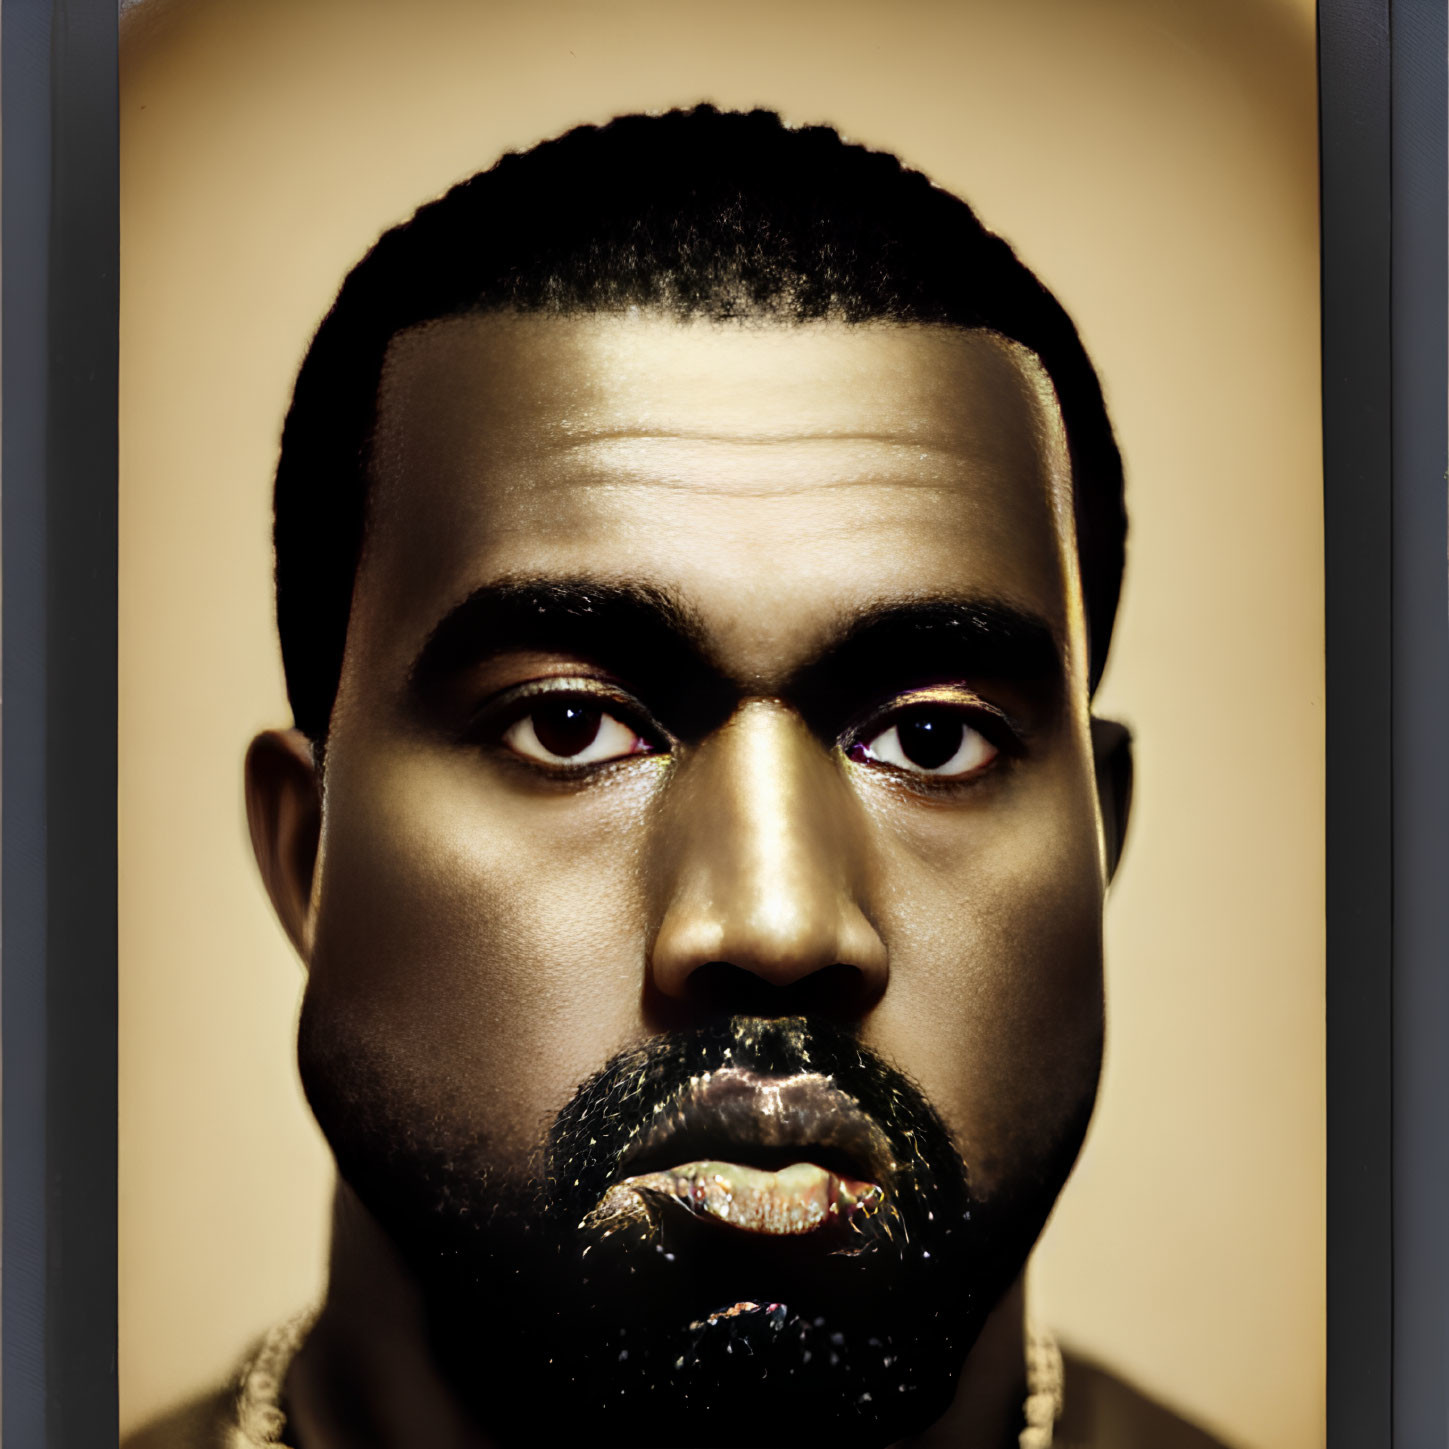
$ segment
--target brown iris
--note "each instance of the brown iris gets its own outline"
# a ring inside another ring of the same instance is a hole
[[[962,746],[965,725],[959,714],[951,711],[922,709],[903,714],[895,725],[902,755],[920,768],[929,770],[938,769],[952,759]]]
[[[561,758],[568,758],[583,752],[598,736],[603,714],[601,707],[574,699],[540,702],[533,710],[531,716],[535,736],[544,749]]]

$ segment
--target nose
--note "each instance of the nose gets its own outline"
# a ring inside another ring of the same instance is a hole
[[[880,996],[887,979],[887,949],[862,907],[866,882],[867,822],[861,805],[841,771],[794,711],[774,700],[749,701],[684,763],[662,799],[654,856],[662,897],[650,962],[653,988],[675,1004],[693,1000],[733,1011],[769,1014],[842,1007],[857,1012]]]

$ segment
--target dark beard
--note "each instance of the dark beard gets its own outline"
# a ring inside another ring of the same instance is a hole
[[[475,1144],[423,1141],[417,1123],[354,1054],[328,1049],[304,1011],[300,1056],[309,1100],[335,1152],[341,1174],[399,1248],[422,1287],[436,1363],[484,1431],[505,1445],[583,1437],[601,1446],[794,1444],[824,1434],[831,1443],[883,1445],[927,1427],[948,1408],[964,1361],[992,1307],[1019,1272],[1067,1169],[1008,1200],[977,1201],[948,1130],[914,1084],[848,1033],[823,1020],[737,1018],[718,1026],[661,1036],[618,1056],[581,1087],[559,1116],[527,1177],[501,1176]],[[666,1213],[604,1238],[584,1221],[621,1174],[621,1163],[640,1127],[677,1099],[692,1077],[728,1066],[779,1078],[807,1072],[828,1077],[882,1130],[896,1164],[888,1211],[848,1252],[827,1236],[773,1238]]]

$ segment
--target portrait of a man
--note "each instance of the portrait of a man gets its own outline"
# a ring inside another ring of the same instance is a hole
[[[1029,1305],[1024,1274],[1094,1119],[1110,1010],[1103,909],[1129,834],[1135,733],[1097,705],[1120,607],[1132,499],[1104,378],[1064,303],[966,198],[891,151],[760,107],[696,104],[613,115],[510,150],[389,227],[346,274],[294,372],[272,478],[275,619],[290,719],[259,728],[245,753],[245,830],[272,913],[305,970],[294,1046],[301,1089],[336,1170],[322,1292],[239,1352],[227,1378],[139,1429],[133,1449],[529,1445],[778,1445],[820,1436],[847,1445],[1204,1449],[1220,1440],[1124,1377],[1064,1350]]]

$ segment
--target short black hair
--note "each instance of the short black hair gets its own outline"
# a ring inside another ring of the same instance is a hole
[[[283,432],[274,494],[277,618],[289,697],[297,726],[317,745],[325,739],[339,681],[366,512],[370,446],[385,355],[391,340],[404,329],[455,316],[502,311],[564,315],[646,309],[680,317],[933,323],[992,330],[1035,353],[1055,387],[1070,452],[1076,531],[1090,648],[1089,680],[1095,689],[1105,663],[1120,591],[1126,533],[1122,465],[1097,377],[1067,313],[1003,240],[985,229],[967,204],[888,154],[846,142],[829,126],[790,127],[771,111],[725,112],[705,105],[656,115],[627,115],[600,126],[584,126],[497,161],[384,234],[347,277],[302,362]]]

